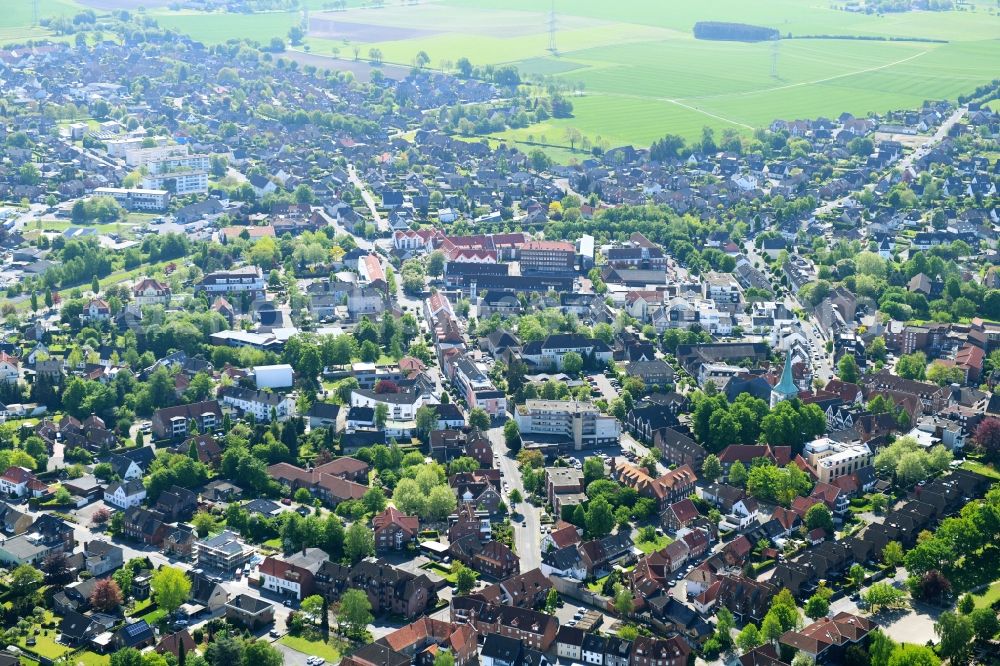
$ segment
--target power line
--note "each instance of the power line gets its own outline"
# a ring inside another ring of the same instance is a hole
[[[779,48],[779,39],[772,40],[771,55],[771,77],[775,79],[779,79],[778,72]]]
[[[548,22],[549,36],[549,40],[548,51],[553,55],[558,55],[558,51],[556,43],[556,32],[557,28],[555,8],[555,0],[552,0],[551,5]]]

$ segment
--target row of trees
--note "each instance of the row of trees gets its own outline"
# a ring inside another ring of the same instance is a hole
[[[692,396],[692,429],[697,440],[710,452],[717,453],[731,444],[753,444],[761,442],[774,446],[790,446],[799,451],[803,444],[826,432],[826,418],[821,408],[814,404],[803,404],[798,399],[780,402],[771,410],[767,403],[746,393],[742,393],[730,404],[723,395],[711,389],[695,392]]]

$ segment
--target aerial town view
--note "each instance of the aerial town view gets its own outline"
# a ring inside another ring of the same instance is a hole
[[[1000,1],[984,0],[0,0],[0,666],[1000,666]]]

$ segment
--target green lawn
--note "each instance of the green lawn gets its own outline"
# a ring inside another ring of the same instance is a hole
[[[91,651],[85,651],[75,655],[71,658],[74,665],[82,663],[85,666],[107,666],[110,662],[110,655],[101,655]]]
[[[973,596],[976,608],[984,608],[989,607],[1000,599],[1000,581],[995,582],[983,592]]]
[[[644,541],[636,540],[635,544],[643,553],[648,554],[660,550],[670,544],[673,540],[669,537],[665,535],[658,535],[656,541]]]
[[[302,637],[285,635],[278,641],[292,649],[302,653],[321,657],[331,664],[337,663],[340,659],[340,652],[336,646],[320,641],[312,641]]]
[[[46,636],[44,633],[46,630],[34,637],[37,643],[33,646],[28,646],[26,642],[27,637],[20,637],[17,644],[23,648],[31,650],[41,656],[55,660],[72,650],[68,647],[57,643],[55,639],[58,634],[58,630],[49,629]],[[52,621],[52,615],[50,611],[46,611],[46,622]]]
[[[1000,480],[1000,471],[997,471],[994,466],[967,459],[961,466],[961,468],[984,475],[997,480]]]
[[[432,571],[443,578],[452,585],[456,585],[457,581],[455,574],[451,572],[451,568],[435,562],[429,562],[419,567],[428,571]]]
[[[603,594],[603,586],[609,576],[606,576],[601,578],[587,584],[587,588],[592,592],[599,594]]]

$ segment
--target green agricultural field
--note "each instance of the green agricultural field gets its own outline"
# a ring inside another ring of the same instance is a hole
[[[301,21],[300,13],[274,12],[247,15],[241,14],[185,12],[175,12],[161,10],[153,14],[160,26],[186,34],[197,40],[210,44],[226,42],[230,39],[249,39],[265,44],[273,37],[285,37],[289,29]]]
[[[15,39],[23,39],[16,35],[12,29],[28,28],[32,25],[34,0],[2,0],[3,10],[0,14],[0,35],[5,40],[9,40],[13,33]],[[39,18],[49,18],[59,16],[71,16],[81,11],[85,8],[73,0],[39,0]],[[32,36],[29,31],[23,38],[28,38]]]
[[[548,54],[547,5],[536,0],[442,0],[413,6],[314,14],[309,43],[314,53],[349,53],[356,47],[364,58],[370,49],[379,48],[386,62],[409,65],[418,51],[426,51],[434,67],[448,67],[463,56],[478,65],[514,63],[525,74],[554,78],[584,92],[573,99],[575,116],[500,134],[497,139],[565,144],[566,128],[578,129],[590,141],[646,144],[668,132],[696,138],[706,124],[717,131],[730,127],[746,132],[780,118],[835,116],[845,110],[858,115],[920,105],[926,99],[954,98],[991,79],[1000,66],[1000,11],[986,2],[953,12],[913,12],[883,16],[855,14],[794,0],[765,0],[755,3],[721,0],[693,3],[676,0],[631,0],[613,5],[599,0],[555,0],[558,56]],[[776,45],[694,40],[691,27],[699,20],[739,21],[775,27],[786,37]],[[878,41],[851,39],[800,39],[818,34],[936,41]]]
[[[499,134],[491,139],[543,143],[547,152],[566,154],[568,129],[580,132],[591,143],[647,145],[668,132],[695,139],[705,126],[749,132],[778,118],[835,117],[845,110],[857,115],[917,106],[927,99],[955,98],[994,78],[1000,66],[1000,6],[979,0],[950,12],[909,12],[877,16],[841,11],[834,4],[784,0],[699,0],[625,0],[616,4],[600,0],[555,0],[557,56],[549,53],[549,2],[541,0],[421,0],[417,4],[388,2],[380,9],[364,7],[364,0],[348,0],[348,11],[326,11],[331,0],[308,0],[311,22],[306,44],[313,54],[367,58],[370,49],[379,49],[386,64],[409,66],[419,51],[428,53],[433,68],[449,69],[463,56],[477,65],[515,64],[525,75],[555,80],[575,91],[573,116]],[[298,11],[249,15],[170,10],[161,6],[147,10],[159,23],[210,44],[243,37],[265,43],[302,21]],[[775,44],[694,40],[691,29],[697,21],[747,22],[778,29],[784,38]],[[7,0],[8,10],[0,19],[0,42],[45,35],[45,30],[31,27],[31,0]],[[40,0],[42,17],[77,12],[90,0]],[[859,37],[903,40],[820,39],[816,36]]]

